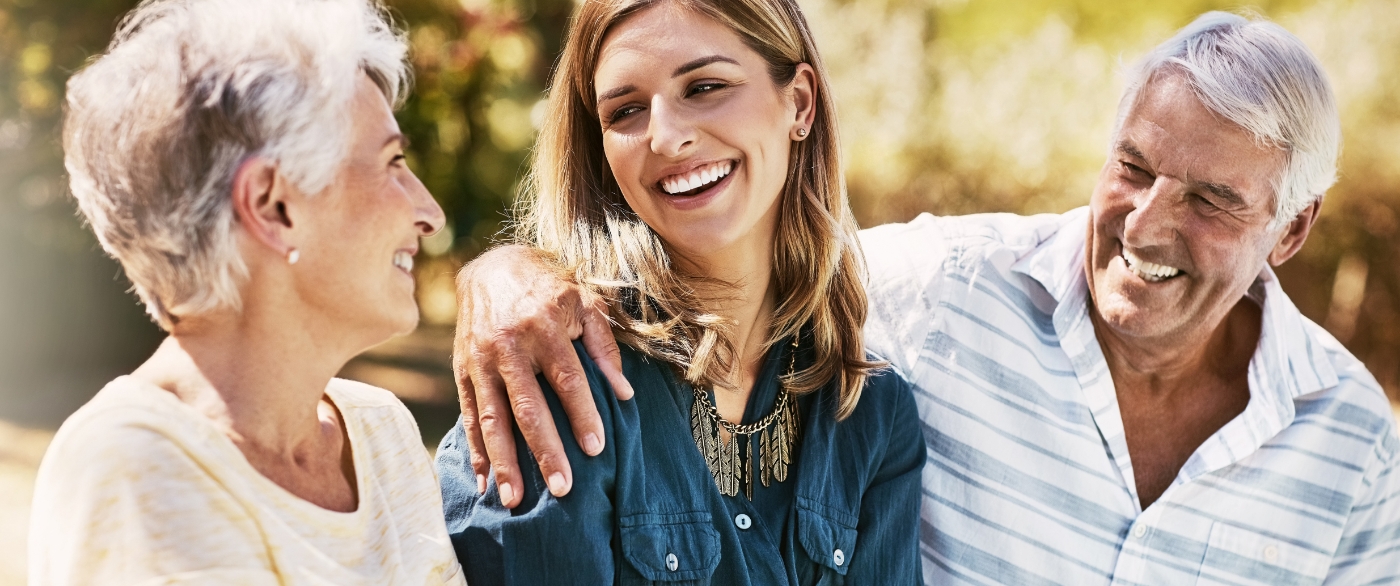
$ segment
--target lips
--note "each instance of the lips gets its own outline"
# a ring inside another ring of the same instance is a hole
[[[658,186],[664,193],[674,196],[690,196],[698,194],[722,180],[730,174],[734,167],[734,162],[726,160],[701,166],[685,173],[672,175],[665,177],[658,182]]]
[[[1124,247],[1121,253],[1128,269],[1140,278],[1149,282],[1159,282],[1167,280],[1182,274],[1180,269],[1169,266],[1146,261],[1138,257]]]
[[[413,255],[411,252],[404,250],[395,251],[393,258],[393,265],[407,273],[411,274],[414,264]]]

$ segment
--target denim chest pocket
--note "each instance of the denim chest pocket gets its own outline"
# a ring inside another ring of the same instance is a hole
[[[708,584],[720,561],[720,538],[708,513],[683,513],[679,514],[643,514],[626,516],[620,519],[620,549],[630,568],[619,568],[618,575],[622,584],[633,585],[661,584],[672,585],[695,585]]]
[[[1261,583],[1299,585],[1320,584],[1324,581],[1331,562],[1330,556],[1305,547],[1217,520],[1211,527],[1207,547],[1197,579],[1197,585],[1237,584],[1242,576]]]
[[[816,567],[819,578],[815,583],[821,586],[838,586],[843,584],[857,545],[856,516],[800,498],[796,508],[797,516],[797,537],[804,551]]]

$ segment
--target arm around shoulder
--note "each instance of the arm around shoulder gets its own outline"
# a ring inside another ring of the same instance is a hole
[[[951,249],[951,228],[945,218],[922,214],[910,222],[902,224],[888,224],[860,231],[860,240],[868,271],[867,293],[870,312],[864,330],[867,347],[890,360],[900,371],[909,372],[932,322],[937,306],[938,284]]]
[[[468,456],[465,433],[460,423],[444,439],[438,451],[437,466],[442,488],[448,531],[469,584],[608,584],[614,582],[614,504],[619,450],[628,450],[629,439],[617,435],[624,421],[636,419],[635,403],[619,401],[593,361],[585,353],[579,341],[574,343],[607,434],[612,438],[598,456],[587,457],[573,437],[559,398],[542,375],[538,380],[551,413],[560,426],[562,444],[575,475],[573,489],[563,497],[553,496],[530,451],[520,450],[517,463],[522,474],[522,486],[509,488],[521,493],[518,507],[504,507],[502,490],[493,474],[484,493],[479,494]],[[518,430],[515,440],[524,442]]]

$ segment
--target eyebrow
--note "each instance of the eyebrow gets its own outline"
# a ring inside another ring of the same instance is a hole
[[[672,79],[714,63],[721,62],[739,65],[737,60],[721,55],[713,55],[695,59],[676,68],[671,75]],[[598,95],[596,102],[598,104],[627,94],[637,90],[636,86],[631,84],[609,90]]]
[[[718,62],[730,63],[736,65],[740,65],[737,61],[731,58],[720,55],[712,55],[710,56],[698,58],[680,66],[673,72],[672,77],[678,77],[685,74],[708,65]]]
[[[1235,206],[1245,206],[1244,198],[1234,189],[1228,185],[1216,183],[1203,182],[1198,185],[1211,192],[1218,197]]]
[[[612,89],[599,95],[596,101],[596,103],[600,104],[606,101],[631,93],[637,89],[635,85],[627,85]]]
[[[1245,200],[1237,190],[1226,184],[1207,182],[1197,182],[1196,185],[1210,192],[1217,197],[1235,206],[1245,206]],[[1126,141],[1119,141],[1116,146],[1117,150],[1129,156],[1148,161],[1147,157],[1134,145]]]
[[[401,133],[397,133],[390,136],[383,144],[381,149],[387,147],[393,143],[398,142],[401,149],[408,149],[410,142],[409,138],[405,135]]]
[[[1116,149],[1120,152],[1147,162],[1148,158],[1134,145],[1126,140],[1117,142]]]

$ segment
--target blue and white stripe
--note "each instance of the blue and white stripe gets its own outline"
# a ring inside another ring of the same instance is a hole
[[[931,217],[864,231],[861,236],[871,272],[871,316],[866,338],[872,350],[888,358],[914,383],[929,451],[923,479],[922,548],[926,584],[1125,584],[1400,584],[1400,446],[1389,404],[1372,375],[1334,339],[1300,314],[1267,269],[1248,294],[1264,308],[1261,341],[1248,370],[1251,398],[1245,411],[1206,441],[1189,459],[1169,489],[1145,511],[1140,508],[1115,391],[1088,316],[1088,292],[1083,270],[1087,209],[1060,215]]]

